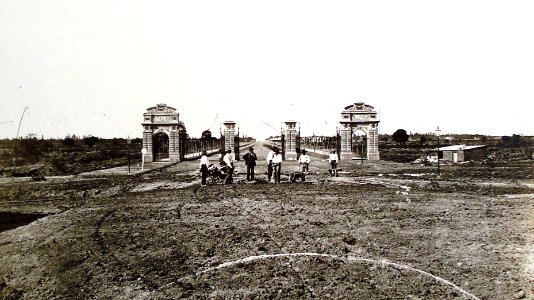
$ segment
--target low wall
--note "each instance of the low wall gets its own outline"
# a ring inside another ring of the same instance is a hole
[[[202,156],[202,152],[194,152],[196,153],[192,153],[184,155],[184,159],[191,159],[200,158]],[[218,147],[217,149],[208,150],[206,151],[208,155],[209,155],[220,152],[219,151]]]
[[[202,152],[196,152],[194,153],[186,154],[184,157],[185,160],[191,160],[199,158],[202,156]],[[207,152],[208,156],[214,154],[219,153],[220,149],[221,148],[216,148],[218,149],[213,149],[205,151]],[[254,144],[255,143],[247,143],[240,145],[239,148],[242,149]]]

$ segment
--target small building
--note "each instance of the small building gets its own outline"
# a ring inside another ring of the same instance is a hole
[[[453,146],[441,147],[438,149],[440,153],[439,157],[444,161],[457,162],[461,162],[475,160],[482,160],[487,158],[487,145],[474,145],[470,146],[462,145],[451,145]]]

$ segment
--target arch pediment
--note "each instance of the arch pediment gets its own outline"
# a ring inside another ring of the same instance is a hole
[[[150,107],[147,109],[147,113],[176,113],[176,109],[166,105],[168,104],[161,103],[159,104],[156,105],[158,106]]]
[[[355,103],[345,107],[344,108],[345,111],[358,112],[376,112],[373,106],[366,104],[363,102],[355,102]]]

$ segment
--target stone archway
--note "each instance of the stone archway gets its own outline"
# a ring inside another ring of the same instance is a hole
[[[168,106],[165,104],[157,104],[157,106],[148,108],[147,111],[143,115],[144,120],[142,124],[143,128],[143,148],[147,149],[147,153],[145,156],[145,161],[154,161],[164,159],[168,159],[171,161],[180,161],[179,134],[180,127],[179,116],[175,108]]]
[[[353,137],[355,131],[360,131],[365,133],[365,140],[362,140],[362,145],[360,145],[360,140],[357,140],[358,146],[363,147],[365,142],[365,158],[369,160],[379,160],[378,141],[378,124],[379,122],[377,114],[373,106],[368,105],[363,102],[357,102],[353,104],[345,107],[341,115],[342,120],[340,121],[341,151],[340,156],[342,160],[350,160],[357,157],[361,157],[355,150],[354,143],[355,141]]]

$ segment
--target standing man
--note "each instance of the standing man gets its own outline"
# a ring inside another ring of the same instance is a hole
[[[337,178],[337,163],[338,157],[335,150],[332,150],[330,155],[328,159],[331,166],[331,176],[336,176]]]
[[[274,179],[275,183],[280,183],[281,169],[281,164],[283,160],[282,156],[283,155],[279,153],[279,149],[277,148],[274,149],[274,154],[272,160],[272,167],[274,175]]]
[[[202,186],[206,186],[206,180],[208,176],[208,172],[209,160],[207,156],[207,152],[204,150],[203,152],[202,150],[202,155],[200,159],[200,164],[201,180],[201,184]]]
[[[243,158],[244,158],[247,169],[247,181],[252,181],[254,180],[254,176],[255,174],[254,169],[256,165],[257,156],[254,152],[254,151],[253,147],[249,147],[249,152],[245,154]]]
[[[301,171],[302,173],[310,171],[309,170],[309,164],[311,161],[310,157],[306,153],[308,152],[304,149],[302,149],[301,152],[301,154],[299,158],[299,163]]]
[[[226,153],[223,158],[223,160],[225,164],[226,171],[225,184],[228,184],[233,183],[233,179],[234,163],[235,159],[234,159],[233,155],[231,155],[232,150],[230,149],[229,148],[226,152]]]
[[[224,159],[223,161],[224,156],[226,153],[224,149],[222,147],[221,149],[220,147],[218,156],[219,158],[219,164],[222,165],[224,164]]]
[[[268,153],[267,156],[266,160],[268,165],[268,181],[271,181],[272,176],[273,172],[273,168],[272,161],[274,154],[274,149],[277,149],[277,147],[272,147]]]

